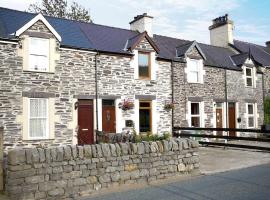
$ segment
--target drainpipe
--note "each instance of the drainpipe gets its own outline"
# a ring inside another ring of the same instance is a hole
[[[265,113],[264,108],[265,94],[265,90],[264,86],[265,88],[264,83],[264,74],[265,70],[263,70],[262,73],[262,89],[263,99],[261,100],[263,100],[262,104],[263,108],[263,117],[264,121],[263,119],[263,124],[265,124]]]
[[[224,90],[225,94],[225,100],[226,114],[226,128],[228,128],[228,98],[227,83],[227,70],[225,69],[224,77],[225,81],[225,92]],[[229,136],[229,132],[227,130],[227,136]],[[227,144],[227,140],[225,140],[226,142]]]
[[[99,124],[98,111],[98,82],[97,67],[97,57],[99,54],[99,52],[97,52],[97,54],[95,56],[95,91],[96,107],[96,131],[98,131]]]
[[[171,82],[172,86],[172,102],[174,106],[174,71],[173,60],[171,60],[171,78],[172,84]],[[172,109],[172,116],[171,120],[172,128],[172,135],[174,135],[174,109]]]

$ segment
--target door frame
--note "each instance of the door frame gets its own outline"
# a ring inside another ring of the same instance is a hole
[[[78,125],[79,121],[78,123],[78,117],[79,113],[78,115],[79,109],[79,101],[87,100],[92,102],[92,119],[93,119],[92,121],[93,125],[92,123],[93,131],[92,129],[93,139],[93,144],[97,143],[96,142],[95,126],[96,122],[95,124],[96,121],[95,116],[95,103],[94,99],[77,99],[76,103],[73,105],[75,105],[75,109],[74,109],[76,112],[77,113],[76,122],[77,126],[76,124],[77,129],[76,127],[77,131],[76,129],[77,135],[76,133],[77,141],[77,145],[78,143],[78,135],[79,137],[78,133],[79,134],[78,130],[79,132],[78,127],[79,129]]]
[[[114,107],[115,122],[113,123],[115,123],[114,126],[115,131],[114,131],[116,134],[117,130],[117,116],[116,105],[116,101],[117,103],[116,99],[101,99],[101,105],[102,109],[99,111],[101,114],[101,125],[102,131],[104,131],[103,128],[103,100],[110,100],[114,102],[114,105],[111,107]]]
[[[216,115],[217,103],[221,103],[222,105],[220,109],[222,109],[222,128],[226,127],[226,116],[225,118],[226,114],[225,116],[226,111],[225,113],[226,108],[225,107],[226,103],[224,102],[214,102],[213,105],[213,112],[214,110],[213,115],[214,115],[213,118],[214,118],[213,122],[214,126],[212,127],[217,128],[217,119]],[[217,135],[217,131],[214,131],[214,135]],[[225,133],[226,132],[222,131],[222,135],[225,135]]]

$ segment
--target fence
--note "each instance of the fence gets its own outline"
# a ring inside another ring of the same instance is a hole
[[[0,127],[0,192],[3,191],[4,187],[3,178],[3,128]]]
[[[228,147],[243,148],[261,150],[266,151],[270,151],[270,131],[268,130],[254,129],[243,129],[221,128],[205,128],[185,127],[174,127],[174,136],[187,137],[199,138],[199,143],[203,145],[224,146]],[[260,142],[260,146],[259,144],[255,144],[249,145],[250,144],[245,144],[241,141],[248,141]],[[235,136],[232,136],[228,133],[230,132],[234,132]],[[240,143],[234,143],[232,141],[240,141],[242,142]],[[250,134],[254,132],[256,136],[251,136]],[[241,136],[236,136],[239,132]],[[224,139],[223,143],[220,139]],[[269,146],[261,145],[265,144]]]

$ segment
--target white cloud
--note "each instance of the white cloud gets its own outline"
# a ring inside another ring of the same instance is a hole
[[[0,2],[0,6],[3,7],[9,8],[12,9],[20,10],[24,11],[28,9],[28,8],[31,3],[35,3],[37,1],[35,0],[11,0],[13,1],[9,0],[1,0]]]

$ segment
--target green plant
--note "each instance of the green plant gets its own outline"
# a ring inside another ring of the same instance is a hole
[[[264,115],[265,113],[264,118],[264,124],[270,124],[270,97],[266,97],[264,101]]]

